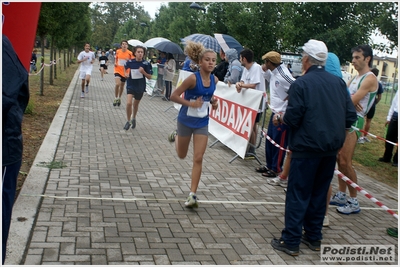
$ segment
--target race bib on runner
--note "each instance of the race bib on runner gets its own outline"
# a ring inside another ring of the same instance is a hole
[[[207,116],[208,114],[208,110],[210,102],[203,102],[202,106],[200,108],[196,108],[188,107],[187,116],[195,117],[199,118],[203,118]],[[194,102],[197,100],[191,99],[190,102]]]
[[[101,60],[100,63],[100,64],[104,65],[106,63],[105,60]]]
[[[131,69],[131,79],[141,79],[143,78],[143,74],[138,71],[140,70],[136,69]]]

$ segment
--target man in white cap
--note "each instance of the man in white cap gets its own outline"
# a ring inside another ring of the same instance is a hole
[[[285,227],[280,238],[272,240],[271,245],[276,249],[296,257],[299,253],[299,246],[301,242],[305,243],[309,248],[316,251],[320,250],[322,235],[322,228],[326,207],[327,194],[334,172],[336,157],[346,138],[346,132],[357,119],[355,108],[349,96],[345,82],[340,78],[325,71],[324,67],[328,54],[327,46],[321,41],[315,40],[309,40],[303,47],[302,67],[305,73],[291,85],[289,91],[288,105],[285,114],[275,114],[273,118],[290,126],[289,139],[289,145],[291,152],[291,161],[285,206]]]

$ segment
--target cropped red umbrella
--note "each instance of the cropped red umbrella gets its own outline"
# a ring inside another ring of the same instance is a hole
[[[243,50],[243,46],[233,37],[229,35],[225,34],[216,34],[218,33],[214,34],[214,35],[219,44],[224,51],[228,50],[230,47],[231,49],[233,48],[237,50],[238,54]]]
[[[173,54],[184,54],[184,53],[181,47],[177,44],[170,41],[164,41],[154,45],[154,48],[160,51]]]

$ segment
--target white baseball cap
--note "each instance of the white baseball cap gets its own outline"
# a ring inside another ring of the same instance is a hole
[[[303,51],[315,59],[319,61],[324,61],[327,59],[328,55],[328,50],[324,42],[317,40],[311,39],[306,43],[305,43],[303,47],[302,46]]]

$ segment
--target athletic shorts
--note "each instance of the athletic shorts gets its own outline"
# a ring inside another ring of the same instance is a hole
[[[179,122],[177,122],[177,132],[178,136],[187,137],[192,135],[204,135],[208,136],[208,125],[201,128],[191,128]]]
[[[144,92],[143,91],[139,91],[141,92],[132,89],[128,89],[127,87],[127,94],[129,94],[133,95],[133,96],[135,100],[141,100],[144,94]]]
[[[357,128],[362,130],[364,126],[364,118],[358,116],[356,121],[352,126],[356,127]],[[360,138],[362,133],[359,131],[354,130],[356,129],[350,128],[349,133],[352,133],[354,131],[356,132],[357,138],[357,139]]]
[[[126,81],[126,77],[122,77],[119,73],[114,73],[114,77],[116,78],[120,78],[121,82],[125,83]]]
[[[376,106],[375,108],[376,104],[373,104],[368,112],[366,116],[368,120],[369,119],[372,119],[374,117]]]
[[[100,67],[101,68],[105,69],[106,71],[107,69],[107,65],[103,64],[101,64]]]
[[[79,79],[86,79],[87,74],[88,75],[91,76],[91,71],[93,70],[83,70],[85,71],[80,71],[79,75]]]

